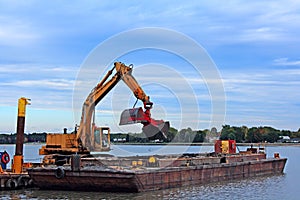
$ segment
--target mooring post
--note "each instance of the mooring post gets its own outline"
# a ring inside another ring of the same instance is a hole
[[[23,149],[24,139],[25,119],[26,109],[26,105],[30,105],[30,99],[23,97],[21,97],[18,101],[18,109],[17,128],[17,132],[16,143],[15,154],[13,159],[12,168],[12,172],[15,173],[20,173],[22,172],[23,162]]]

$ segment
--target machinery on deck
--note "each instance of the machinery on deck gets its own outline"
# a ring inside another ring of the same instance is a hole
[[[165,122],[162,120],[158,120],[152,119],[150,110],[152,109],[153,104],[140,86],[132,75],[132,65],[128,66],[120,62],[115,62],[114,66],[96,86],[90,93],[83,104],[81,119],[78,131],[76,130],[70,134],[48,134],[46,140],[46,146],[44,146],[39,150],[40,155],[50,155],[57,154],[68,155],[76,153],[81,154],[87,154],[91,151],[102,151],[109,150],[110,140],[109,136],[111,130],[107,127],[96,127],[92,120],[95,107],[114,87],[118,82],[122,79],[131,90],[137,99],[143,101],[144,111],[142,107],[129,109],[124,110],[121,115],[120,125],[139,123],[143,123],[143,131],[148,138],[152,140],[157,139],[164,139],[169,129],[169,122]],[[109,81],[108,79],[112,75],[115,70],[116,71]]]

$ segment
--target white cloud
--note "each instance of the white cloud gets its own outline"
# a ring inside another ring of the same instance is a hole
[[[291,61],[287,58],[277,58],[279,59],[276,59],[272,62],[274,62],[274,65],[285,66],[300,66],[300,60],[292,61]]]
[[[78,70],[76,67],[66,66],[49,65],[41,64],[30,63],[30,64],[23,63],[13,64],[6,64],[0,63],[0,71],[2,74],[6,74],[7,78],[12,77],[16,74],[26,74],[31,77],[37,77],[42,75],[44,76],[48,75],[49,76],[54,76],[52,75],[69,77],[71,76],[74,77],[76,74]]]
[[[240,37],[236,39],[238,39],[242,41],[249,41],[247,42],[254,41],[277,41],[282,39],[283,37],[282,31],[280,29],[267,27],[260,27],[258,28],[250,29],[246,29],[242,31]]]
[[[72,90],[73,88],[73,81],[68,80],[64,79],[52,79],[50,80],[24,80],[12,82],[0,83],[0,85],[5,86],[27,87],[29,87],[32,89],[37,88],[35,89],[42,88],[52,89],[61,90]]]

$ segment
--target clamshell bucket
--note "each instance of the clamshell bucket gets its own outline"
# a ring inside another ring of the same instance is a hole
[[[155,120],[147,116],[141,107],[137,108],[127,109],[121,113],[120,121],[119,125],[125,125],[137,123],[141,123],[144,125],[142,131],[143,129],[143,132],[149,140],[154,140],[158,139],[162,141],[166,139],[167,139],[167,134],[169,130],[170,126],[169,122],[165,122],[162,120]]]
[[[121,114],[120,121],[119,125],[124,125],[138,123],[146,123],[147,121],[144,116],[144,113],[142,108],[140,106],[139,108],[135,108],[129,109],[124,110]]]
[[[162,141],[166,139],[167,138],[167,134],[169,130],[170,126],[169,121],[165,122],[162,120],[153,120],[152,122],[147,125],[144,125],[143,130],[143,132],[149,140],[154,140],[158,139]]]

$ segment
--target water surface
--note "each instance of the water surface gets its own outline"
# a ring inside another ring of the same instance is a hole
[[[287,157],[288,161],[283,175],[261,177],[257,178],[253,178],[228,182],[200,185],[156,191],[141,193],[114,193],[92,192],[58,191],[48,191],[36,189],[31,189],[12,191],[0,191],[0,199],[117,199],[123,200],[128,199],[139,199],[143,200],[150,199],[246,199],[250,200],[265,199],[284,199],[295,200],[300,198],[300,189],[299,185],[300,175],[300,147],[296,146],[276,146],[274,147],[267,147],[267,153],[268,157],[273,156],[274,152],[279,152],[281,157]],[[151,155],[169,153],[188,153],[209,152],[213,151],[213,146],[174,146],[169,145],[165,146],[147,145],[115,145],[110,153],[114,155],[122,156],[133,155]],[[42,158],[38,154],[38,150],[41,145],[25,145],[24,150],[24,159],[28,162],[38,161]],[[0,151],[5,149],[12,156],[14,153],[14,145],[0,145]],[[240,147],[241,150],[246,147]]]

